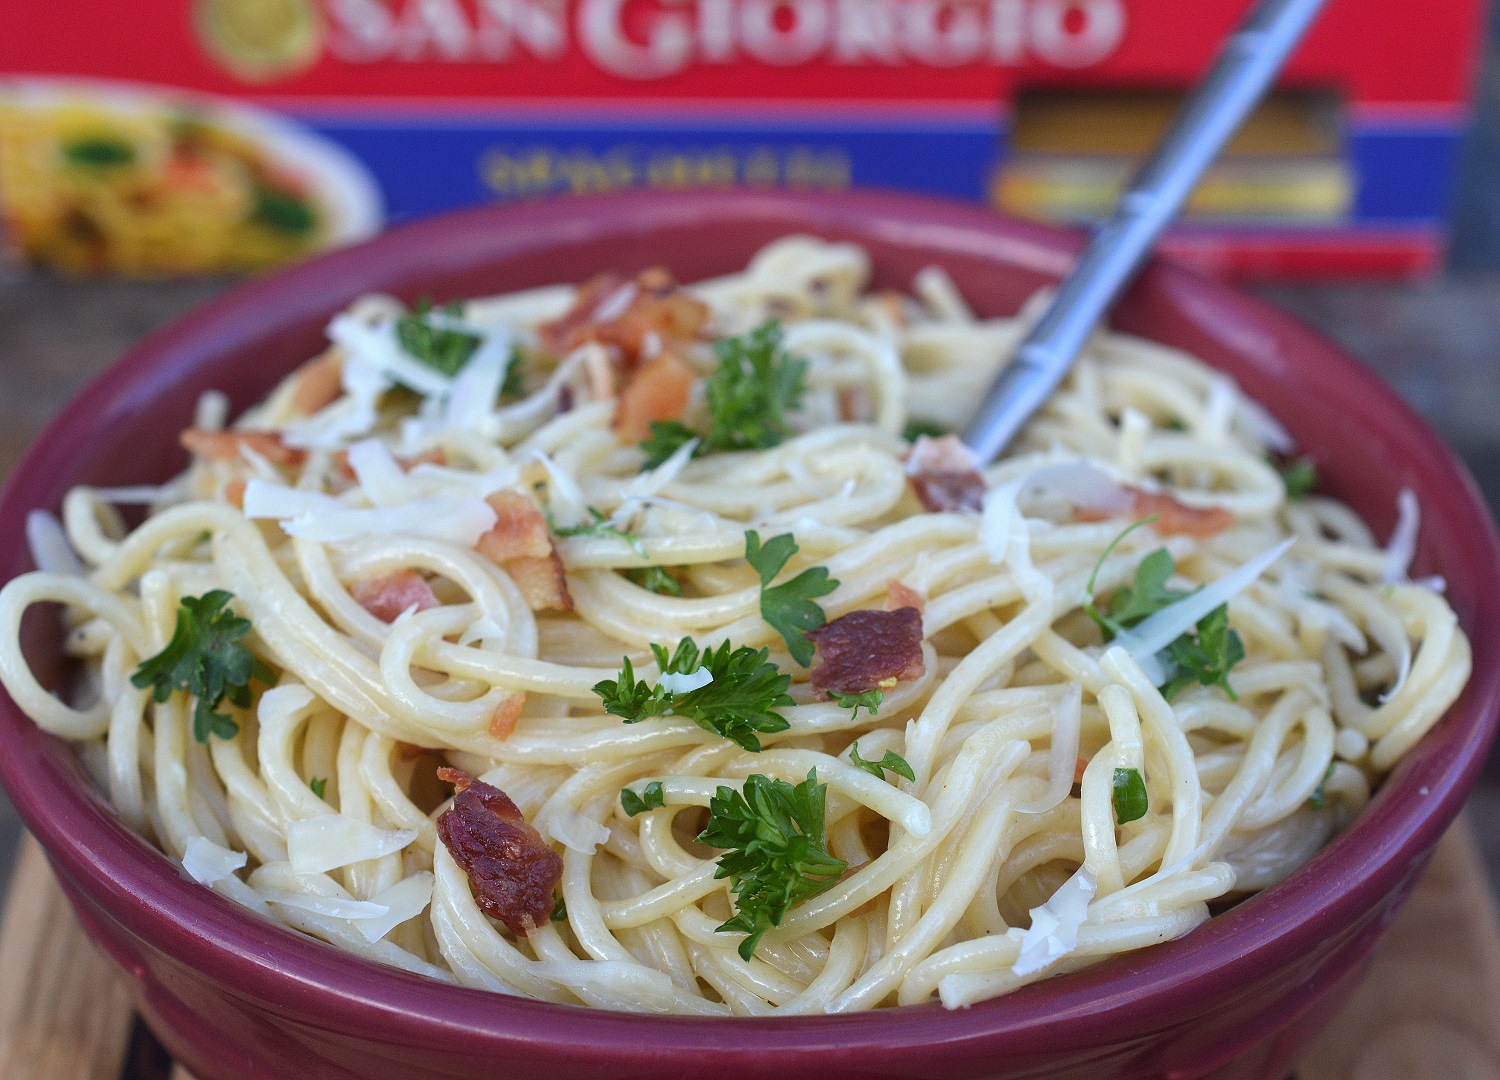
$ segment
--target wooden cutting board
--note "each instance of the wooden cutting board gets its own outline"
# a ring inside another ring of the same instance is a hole
[[[1439,845],[1434,860],[1379,949],[1370,976],[1298,1070],[1297,1080],[1500,1080],[1500,934],[1495,903],[1469,822],[1462,817]],[[122,975],[85,937],[56,883],[38,844],[29,837],[21,850],[0,932],[0,1077],[4,1080],[164,1080],[166,1069],[160,1057],[131,1046],[150,1036],[137,1027]],[[170,1080],[194,1080],[181,1066],[171,1069]]]

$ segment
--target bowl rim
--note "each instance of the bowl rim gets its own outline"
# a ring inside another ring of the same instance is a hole
[[[1232,994],[1257,971],[1316,952],[1332,927],[1358,918],[1416,873],[1472,786],[1500,719],[1500,662],[1500,598],[1500,541],[1474,481],[1422,420],[1377,377],[1318,334],[1253,298],[1158,259],[1145,277],[1181,300],[1212,303],[1285,339],[1348,382],[1349,393],[1379,412],[1441,483],[1443,521],[1461,561],[1474,568],[1474,675],[1443,721],[1447,756],[1391,775],[1378,798],[1345,831],[1284,882],[1234,907],[1182,938],[951,1013],[934,1003],[841,1016],[742,1018],[662,1017],[553,1004],[450,985],[367,961],[258,918],[196,882],[125,826],[73,764],[60,761],[57,740],[39,731],[0,689],[0,780],[59,870],[137,936],[193,970],[212,972],[236,993],[272,1003],[307,1024],[341,1031],[380,1025],[384,1039],[429,1040],[436,1029],[462,1035],[471,1043],[545,1045],[574,1057],[599,1061],[646,1060],[670,1051],[795,1054],[831,1048],[857,1056],[1050,1032],[1047,1041],[1119,1031],[1138,1037],[1152,1014]],[[794,217],[866,227],[919,244],[923,229],[954,245],[1056,276],[1079,248],[1072,233],[1001,218],[979,207],[914,195],[729,192],[649,192],[484,207],[423,220],[239,286],[151,336],[106,369],[60,412],[22,458],[0,494],[0,539],[17,540],[66,443],[121,399],[149,392],[173,367],[209,361],[226,333],[253,338],[257,307],[299,289],[322,294],[373,264],[436,272],[486,237],[508,228],[537,235],[537,244],[569,242],[591,223],[643,234],[702,216]],[[27,565],[23,547],[0,556],[0,578]]]

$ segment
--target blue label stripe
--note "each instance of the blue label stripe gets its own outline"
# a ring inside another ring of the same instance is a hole
[[[740,184],[835,189],[851,186],[895,188],[981,201],[1004,152],[1005,129],[999,109],[987,122],[972,110],[921,117],[777,112],[760,120],[746,112],[671,115],[649,110],[633,117],[614,108],[592,115],[562,113],[541,117],[534,111],[510,115],[454,112],[381,114],[349,111],[301,115],[305,122],[362,158],[383,188],[392,220],[402,220],[486,201],[634,187],[677,187]],[[1351,123],[1346,139],[1357,194],[1351,225],[1433,225],[1445,216],[1457,173],[1464,125],[1456,121],[1404,125]]]

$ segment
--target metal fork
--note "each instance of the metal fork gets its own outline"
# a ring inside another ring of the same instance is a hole
[[[1175,218],[1205,170],[1262,97],[1323,6],[1326,0],[1259,0],[1225,44],[1210,71],[1182,107],[1168,131],[1118,203],[1110,219],[1099,228],[1045,311],[990,389],[963,438],[985,464],[994,461],[1019,430],[1061,382],[1090,335],[1143,265],[1165,227]]]

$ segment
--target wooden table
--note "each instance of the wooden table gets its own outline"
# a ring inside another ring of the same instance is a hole
[[[1500,1030],[1493,1022],[1500,991],[1500,923],[1468,820],[1461,818],[1442,842],[1427,873],[1381,945],[1368,980],[1299,1069],[1296,1080],[1500,1080]],[[139,1043],[152,1040],[137,1024],[121,973],[83,934],[54,879],[39,846],[29,837],[22,849],[0,933],[0,1076],[7,1080],[167,1080],[168,1064]],[[169,1080],[194,1080],[182,1067],[171,1067]]]

